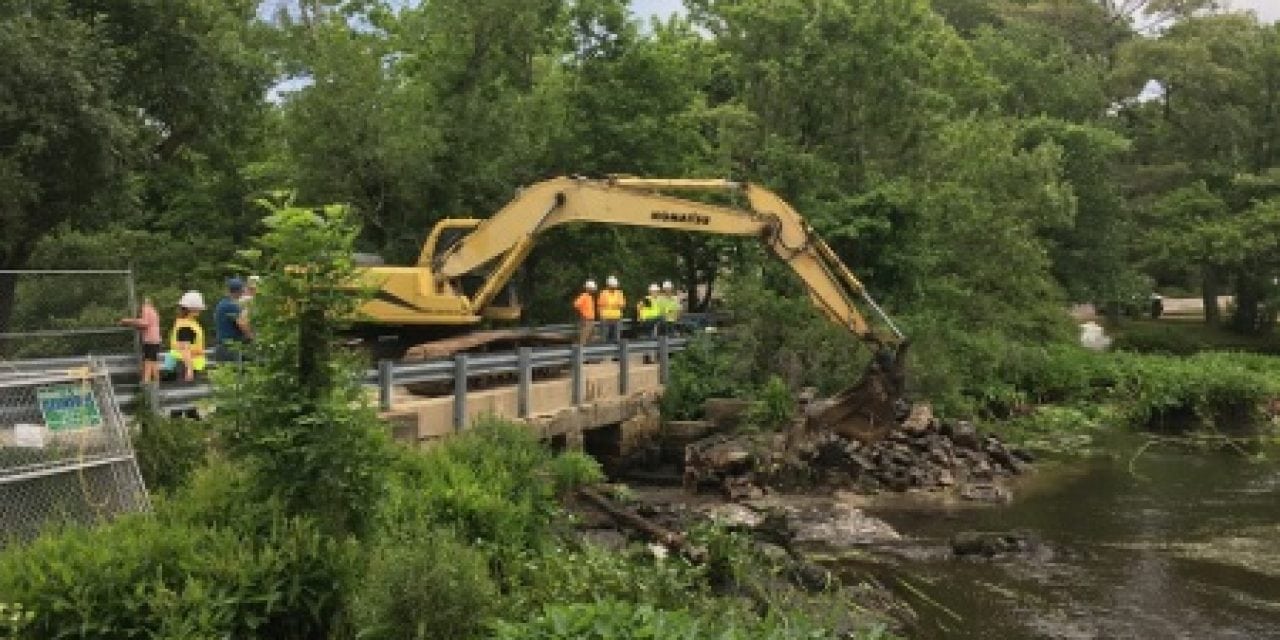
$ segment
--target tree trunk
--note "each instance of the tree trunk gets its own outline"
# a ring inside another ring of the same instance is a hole
[[[1259,333],[1263,327],[1262,316],[1262,300],[1264,293],[1264,283],[1247,269],[1237,274],[1236,284],[1235,308],[1231,321],[1231,328],[1239,333],[1252,334]]]
[[[1221,311],[1218,304],[1218,299],[1220,292],[1220,284],[1217,272],[1212,266],[1205,266],[1202,272],[1202,294],[1205,322],[1210,325],[1218,325],[1221,320]]]

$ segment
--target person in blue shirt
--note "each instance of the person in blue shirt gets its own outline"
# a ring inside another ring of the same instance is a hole
[[[221,362],[239,361],[242,357],[241,351],[244,345],[251,341],[252,334],[247,317],[243,313],[239,302],[244,293],[244,283],[237,278],[230,278],[227,282],[228,295],[218,302],[214,310],[214,320],[216,335],[216,359]]]

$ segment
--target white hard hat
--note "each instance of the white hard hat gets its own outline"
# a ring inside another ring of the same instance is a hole
[[[592,279],[590,279],[585,282],[584,288],[591,290],[595,290],[598,288],[596,282]]]
[[[667,280],[662,283],[662,290],[673,290],[674,288],[672,281]]]
[[[183,294],[178,302],[178,306],[186,309],[200,311],[205,309],[206,307],[202,294],[198,291],[188,291]]]
[[[654,283],[651,283],[648,288],[649,293],[655,293],[659,291],[660,290],[658,285]]]
[[[619,281],[615,276],[611,275],[606,278],[606,286],[608,287],[615,288],[619,286]]]

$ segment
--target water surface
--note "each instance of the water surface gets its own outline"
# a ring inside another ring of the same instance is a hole
[[[987,638],[996,639],[1087,638],[1280,640],[1280,464],[1274,451],[1270,462],[1250,463],[1237,455],[1150,448],[1129,468],[1133,446],[1119,448],[1129,453],[1043,470],[1018,489],[1014,503],[1000,508],[914,507],[907,500],[869,508],[904,533],[933,543],[934,553],[925,552],[881,574],[922,614],[912,638]],[[994,561],[958,560],[940,551],[948,538],[963,530],[1027,532],[1045,543],[1041,551]]]

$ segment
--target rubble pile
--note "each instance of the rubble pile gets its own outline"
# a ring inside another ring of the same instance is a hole
[[[962,497],[986,501],[1001,501],[1009,494],[997,483],[1000,478],[1023,473],[1034,458],[1029,452],[1008,445],[994,434],[982,434],[968,421],[944,422],[936,419],[926,410],[916,411],[884,440],[868,444],[830,432],[713,436],[686,447],[684,481],[689,490],[716,485],[730,499],[757,498],[769,489],[796,490],[823,486],[863,492],[956,489]]]

